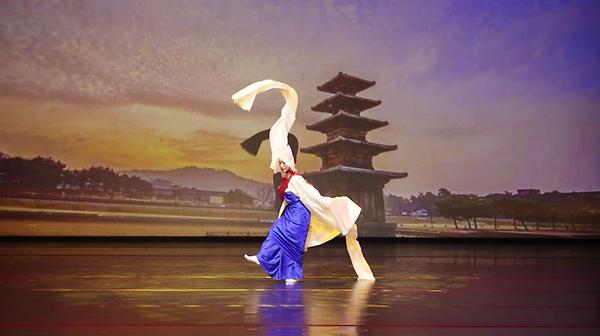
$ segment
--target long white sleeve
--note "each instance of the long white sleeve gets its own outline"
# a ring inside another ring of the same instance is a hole
[[[252,84],[239,91],[232,96],[233,101],[243,109],[249,111],[252,107],[254,100],[258,94],[272,89],[278,89],[282,94],[286,102],[281,111],[281,115],[271,128],[269,134],[269,138],[271,153],[271,160],[270,167],[274,173],[281,172],[277,161],[282,160],[295,171],[296,169],[292,152],[288,142],[288,135],[293,124],[296,118],[296,112],[298,104],[298,96],[295,90],[287,84],[267,79]]]

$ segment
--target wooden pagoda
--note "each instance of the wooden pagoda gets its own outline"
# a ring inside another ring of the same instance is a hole
[[[321,170],[302,174],[307,180],[317,187],[323,195],[332,196],[347,195],[362,208],[361,216],[358,218],[360,234],[370,236],[394,236],[394,224],[386,223],[383,191],[384,185],[392,179],[406,177],[407,173],[376,170],[373,166],[373,157],[381,153],[396,150],[398,145],[387,145],[370,142],[366,139],[367,132],[386,126],[389,122],[363,117],[360,113],[381,104],[381,101],[356,96],[357,93],[375,85],[375,81],[366,80],[340,72],[332,79],[316,88],[320,91],[334,94],[311,108],[314,112],[324,112],[332,115],[307,127],[310,130],[324,133],[327,138],[326,142],[305,148],[301,148],[301,152],[317,155],[322,161]]]

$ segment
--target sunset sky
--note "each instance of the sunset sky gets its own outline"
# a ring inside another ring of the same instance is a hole
[[[406,196],[444,187],[455,193],[485,194],[520,188],[567,191],[600,190],[600,1],[149,1],[145,0],[59,1],[3,0],[0,7],[0,151],[19,157],[51,156],[76,169],[100,165],[118,169],[169,169],[192,166],[228,169],[241,176],[265,182],[271,181],[268,146],[256,157],[248,156],[239,145],[245,138],[274,124],[284,100],[274,92],[259,96],[252,111],[244,112],[231,102],[230,95],[254,81],[269,78],[285,82],[296,88],[300,99],[297,120],[292,130],[304,148],[325,141],[324,135],[306,130],[306,126],[328,116],[309,109],[328,95],[315,88],[341,71],[378,82],[375,86],[358,95],[384,101],[381,105],[362,114],[367,117],[389,121],[389,125],[368,134],[368,141],[398,145],[398,149],[375,157],[375,168],[408,173],[408,177],[387,183],[385,192]],[[300,172],[318,170],[320,158],[300,153],[297,165]]]

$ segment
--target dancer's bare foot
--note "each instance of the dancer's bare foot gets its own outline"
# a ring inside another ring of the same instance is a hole
[[[258,265],[260,265],[260,264],[256,256],[257,255],[251,256],[246,255],[248,254],[244,254],[244,258],[248,261],[249,261]]]

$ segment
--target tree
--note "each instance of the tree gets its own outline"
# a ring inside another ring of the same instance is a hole
[[[18,157],[12,158],[3,158],[0,162],[0,173],[2,174],[4,183],[23,186],[32,189],[54,189],[62,180],[66,166],[61,162],[48,157],[39,156],[29,160]]]
[[[470,220],[471,218],[473,221],[475,230],[479,230],[478,226],[477,219],[484,216],[483,202],[481,197],[472,194],[468,195],[464,198],[463,209],[463,215],[467,221],[470,230],[471,229]]]
[[[481,216],[482,212],[481,207],[481,201],[477,195],[462,195],[456,194],[454,195],[450,195],[436,200],[436,205],[440,213],[443,217],[450,218],[454,220],[455,227],[458,231],[457,221],[462,220],[466,221],[469,229],[472,229],[471,224],[471,220],[473,220],[476,231],[478,229],[477,218]]]
[[[438,194],[437,192],[438,197],[446,197],[451,195],[451,192],[447,189],[443,188],[439,188],[441,189],[438,189]]]
[[[428,212],[428,214],[430,218],[430,222],[433,228],[433,217],[435,209],[435,203],[436,197],[433,193],[429,192],[427,192],[420,198],[422,198],[425,208]]]
[[[441,216],[453,219],[455,227],[458,231],[459,228],[457,222],[457,221],[463,219],[462,212],[461,203],[461,199],[464,195],[451,195],[437,200],[436,205],[439,211]]]
[[[91,167],[88,169],[84,169],[80,172],[79,176],[81,185],[84,189],[88,189],[96,191],[105,192],[109,193],[112,196],[114,192],[119,190],[119,175],[109,168],[101,167]]]
[[[387,209],[391,209],[391,213],[394,215],[399,215],[404,211],[409,211],[410,209],[409,201],[400,196],[389,194],[390,195],[385,195],[384,200],[386,210]]]
[[[274,190],[272,186],[270,185],[260,185],[256,190],[257,199],[262,208],[266,209],[271,207],[274,199]]]
[[[229,206],[238,206],[240,209],[244,206],[250,206],[253,204],[254,198],[249,195],[245,192],[239,189],[233,189],[235,190],[230,190],[225,194],[224,199],[225,204]]]
[[[141,197],[151,195],[153,191],[153,188],[151,183],[137,176],[130,176],[126,174],[121,174],[123,175],[119,175],[119,190],[124,196],[129,197]]]

